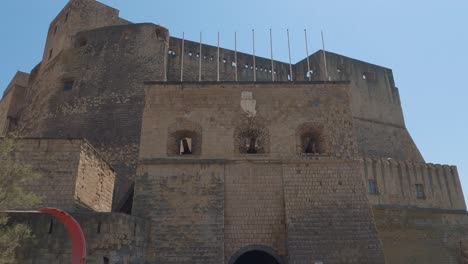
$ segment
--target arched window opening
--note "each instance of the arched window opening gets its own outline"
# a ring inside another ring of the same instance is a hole
[[[258,153],[258,151],[257,149],[259,148],[257,138],[253,136],[249,137],[244,138],[244,148],[246,149],[246,153],[249,154],[254,154]]]
[[[268,153],[268,143],[269,145],[268,136],[268,130],[264,128],[260,127],[247,127],[245,128],[240,128],[236,129],[235,136],[235,145],[238,150],[240,154],[263,154]]]
[[[253,250],[245,253],[238,257],[234,264],[279,264],[279,262],[271,255],[263,251],[257,250]]]
[[[188,156],[193,156],[191,155],[197,156],[201,154],[201,130],[196,129],[194,130],[188,130],[182,129],[184,130],[180,130],[170,131],[169,134],[168,143],[167,147],[168,147],[167,152],[169,156],[181,156],[179,157]]]
[[[323,133],[323,129],[320,125],[312,123],[307,123],[302,125],[296,130],[297,142],[297,153],[300,155],[322,155],[326,153],[328,148],[327,147],[327,141]]]
[[[301,135],[301,139],[302,153],[307,154],[318,154],[322,153],[322,151],[320,141],[320,136],[315,133],[308,132],[310,133],[305,133]]]
[[[303,153],[308,154],[316,154],[320,153],[319,146],[317,139],[312,135],[304,135],[303,141],[304,149]]]
[[[192,138],[188,137],[185,137],[179,140],[179,155],[189,155],[193,154],[192,149]]]

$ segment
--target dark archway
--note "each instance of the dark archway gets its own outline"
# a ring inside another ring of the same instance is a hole
[[[263,251],[257,250],[253,250],[245,253],[238,257],[234,264],[279,264],[275,257]]]

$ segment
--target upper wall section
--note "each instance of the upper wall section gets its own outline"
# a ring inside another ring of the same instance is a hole
[[[97,28],[116,25],[128,24],[131,22],[119,18],[119,11],[106,5],[100,3],[94,0],[71,0],[51,23],[49,29],[42,62],[48,62],[63,50],[72,47],[72,37],[79,32]]]
[[[219,61],[218,60],[218,48],[210,45],[202,44],[200,53],[200,43],[184,40],[184,51],[182,54],[182,39],[171,37],[168,55],[168,81],[181,81],[181,67],[183,59],[183,81],[198,81],[201,68],[201,81],[217,81],[218,63],[219,62],[219,80],[224,82],[227,81],[236,81],[236,73],[238,81],[243,82],[247,81],[250,82],[254,81],[254,74],[257,81],[273,81],[288,81],[289,69],[289,64],[282,62],[274,61],[272,71],[272,63],[270,59],[259,57],[255,57],[255,67],[254,64],[254,55],[237,52],[237,62],[235,51],[222,48],[219,49]]]
[[[376,188],[369,195],[369,199],[373,205],[397,205],[403,207],[436,208],[466,211],[465,200],[456,166],[423,163],[382,159],[364,159],[364,175],[367,184],[374,181]]]
[[[352,103],[353,117],[381,122],[404,127],[404,121],[397,88],[395,86],[392,72],[390,69],[357,60],[330,52],[326,52],[326,67],[325,67],[323,51],[318,51],[310,57],[311,70],[313,70],[312,79],[313,80],[350,81],[352,92]],[[296,78],[306,79],[307,65],[307,61],[304,60],[296,64]]]
[[[253,83],[188,83],[181,84],[161,83],[150,83],[146,91],[145,108],[143,117],[142,136],[140,150],[140,159],[176,158],[243,159],[272,158],[339,159],[356,157],[357,152],[349,103],[349,88],[347,83],[278,83],[257,84]],[[184,139],[189,140],[191,155],[180,155]]]
[[[23,107],[28,85],[29,77],[31,75],[21,72],[17,72],[5,91],[1,100],[0,101],[0,137],[5,135],[15,128],[17,121],[17,114],[19,110]]]
[[[64,50],[47,64],[31,83],[27,97],[28,105],[22,110],[19,118],[18,131],[21,136],[59,138],[86,138],[117,171],[116,192],[116,200],[126,193],[136,170],[144,99],[143,81],[154,78],[163,80],[165,75],[166,56],[168,43],[168,30],[153,24],[129,24],[101,28],[80,32],[71,38],[72,46]]]
[[[398,90],[395,86],[393,74],[390,69],[329,52],[318,51],[309,58],[312,73],[311,80],[328,80],[338,81],[345,80],[350,81],[352,114],[355,122],[355,131],[358,141],[359,152],[364,156],[380,158],[390,158],[423,162],[424,160],[406,128],[400,101]],[[307,59],[296,64],[296,74],[295,78],[306,79],[307,65]]]

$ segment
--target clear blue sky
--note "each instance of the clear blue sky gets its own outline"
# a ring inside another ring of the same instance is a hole
[[[235,1],[217,0],[206,0],[202,1],[186,0],[156,1],[152,0],[102,0],[102,2],[120,9],[122,17],[134,22],[153,22],[169,28],[171,35],[180,37],[184,30],[188,39],[197,40],[200,30],[204,35],[204,42],[216,44],[216,31],[221,31],[222,46],[233,49],[233,32],[238,31],[240,51],[251,52],[250,29],[256,29],[257,55],[269,57],[268,31],[272,27],[274,35],[275,57],[287,62],[286,27],[291,31],[293,62],[305,57],[303,29],[307,28],[309,32],[309,44],[311,53],[320,48],[320,29],[325,30],[327,50],[365,61],[392,68],[400,91],[407,127],[427,162],[457,165],[466,196],[468,195],[468,85],[465,79],[468,75],[468,0],[447,0],[443,1],[427,0],[326,0],[275,0],[265,1],[239,0]],[[17,70],[29,72],[40,60],[49,23],[68,0],[41,1],[35,0],[11,0],[2,2],[0,13],[0,35],[2,39],[0,46],[0,93],[4,89]]]

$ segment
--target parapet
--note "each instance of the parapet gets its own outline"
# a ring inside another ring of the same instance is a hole
[[[391,159],[364,159],[364,175],[366,183],[369,187],[369,200],[373,205],[386,206],[410,207],[443,209],[467,211],[459,177],[456,166],[443,165],[437,164],[418,162],[402,161]]]
[[[18,162],[32,166],[34,171],[40,174],[41,178],[33,182],[28,183],[25,187],[26,190],[35,193],[41,197],[41,203],[36,207],[54,207],[71,212],[80,211],[110,212],[112,207],[112,203],[115,175],[114,169],[101,158],[101,157],[86,140],[80,139],[46,139],[23,138],[15,140],[16,144],[14,152],[14,159]],[[8,208],[11,209],[36,209],[34,208]]]

